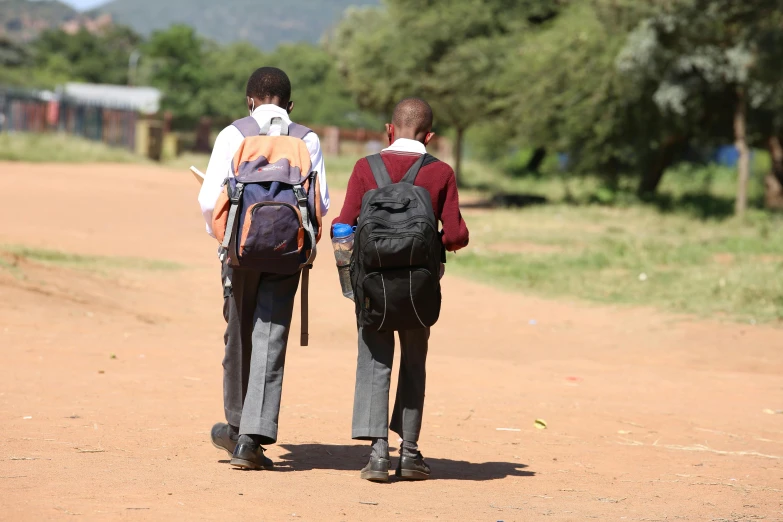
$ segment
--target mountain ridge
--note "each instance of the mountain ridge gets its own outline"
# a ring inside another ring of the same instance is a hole
[[[114,0],[90,12],[111,14],[116,23],[128,25],[141,34],[146,35],[176,23],[193,26],[201,35],[223,44],[245,40],[265,50],[271,50],[281,43],[303,41],[317,43],[325,33],[338,22],[347,8],[353,6],[371,6],[380,4],[380,0],[226,0],[216,4],[213,0]]]
[[[380,0],[224,0],[218,4],[211,0],[114,0],[89,11],[79,11],[58,0],[0,0],[0,36],[19,42],[29,41],[45,30],[59,28],[75,31],[82,27],[97,31],[111,23],[126,25],[145,36],[156,30],[161,30],[178,23],[194,27],[200,35],[223,44],[245,40],[264,50],[272,50],[280,44],[304,41],[316,44],[325,33],[338,23],[346,9],[352,6],[380,6]]]

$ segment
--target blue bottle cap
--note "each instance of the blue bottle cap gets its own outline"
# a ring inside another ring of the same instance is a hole
[[[333,225],[333,237],[338,238],[344,238],[349,236],[354,233],[354,229],[351,225],[337,223]]]

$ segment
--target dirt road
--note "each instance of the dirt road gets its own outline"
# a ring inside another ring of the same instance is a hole
[[[342,299],[327,242],[313,278],[311,347],[289,346],[281,418],[280,443],[268,451],[279,467],[275,472],[244,472],[232,469],[208,441],[209,428],[222,417],[222,334],[221,295],[214,241],[204,234],[191,175],[154,168],[0,164],[0,242],[83,254],[168,260],[183,265],[180,270],[153,270],[120,264],[89,270],[21,261],[17,268],[0,271],[0,520],[162,520],[177,517],[184,520],[381,520],[585,520],[783,520],[783,416],[762,411],[783,409],[783,331],[769,327],[692,321],[642,309],[619,309],[529,298],[447,276],[444,285],[444,312],[432,338],[422,448],[435,473],[427,483],[368,484],[357,477],[369,451],[349,438],[356,342],[350,301]],[[549,424],[545,431],[533,427],[539,417]]]

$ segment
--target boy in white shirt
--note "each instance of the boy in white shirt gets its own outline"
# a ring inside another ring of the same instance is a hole
[[[231,465],[247,469],[269,469],[273,464],[260,445],[276,443],[286,348],[300,274],[290,275],[268,274],[249,269],[231,268],[224,263],[222,270],[224,293],[224,316],[226,320],[224,370],[224,407],[227,423],[217,423],[211,430],[212,444],[232,455]],[[313,171],[318,173],[321,190],[321,207],[323,216],[327,213],[330,203],[323,157],[318,136],[307,128],[291,122],[289,115],[293,109],[290,80],[281,69],[265,67],[255,71],[248,82],[246,96],[248,111],[259,127],[265,127],[276,117],[289,127],[289,135],[301,137],[310,153]],[[212,226],[213,212],[225,179],[232,174],[232,161],[245,137],[236,125],[230,125],[218,135],[199,197],[207,232],[214,237]],[[272,125],[268,135],[280,135],[279,125]]]

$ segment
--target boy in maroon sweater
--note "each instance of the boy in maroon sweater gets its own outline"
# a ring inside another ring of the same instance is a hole
[[[393,331],[377,331],[359,328],[359,348],[352,429],[352,437],[357,440],[369,440],[372,444],[372,453],[369,462],[360,475],[364,480],[387,482],[390,465],[388,439],[389,420],[388,416],[391,373],[395,344]],[[429,327],[415,330],[398,331],[402,350],[400,374],[391,427],[403,439],[396,476],[420,481],[429,478],[430,470],[418,449],[418,441],[421,428],[426,376],[425,364],[428,349]],[[392,123],[385,125],[391,146],[380,154],[393,182],[398,183],[421,155],[426,154],[426,146],[434,136],[432,132],[433,114],[429,105],[423,100],[413,98],[400,101],[394,112]],[[424,188],[430,193],[435,216],[442,224],[442,242],[447,250],[456,251],[468,245],[469,233],[460,213],[458,192],[454,172],[447,164],[437,161],[422,167],[414,184]],[[341,214],[334,222],[356,226],[365,193],[378,188],[368,162],[365,158],[358,161],[349,180],[346,199]]]

